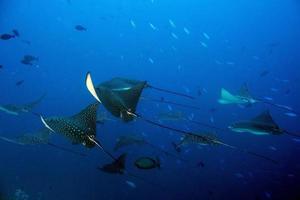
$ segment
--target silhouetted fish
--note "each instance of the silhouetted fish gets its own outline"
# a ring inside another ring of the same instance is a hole
[[[160,161],[158,157],[155,159],[148,157],[140,157],[142,158],[138,158],[135,162],[136,163],[134,163],[137,168],[142,169],[149,169],[160,168]]]
[[[2,34],[0,37],[0,39],[4,40],[8,40],[16,37],[15,35],[7,34]]]
[[[265,70],[260,73],[260,77],[264,77],[268,75],[270,72],[267,70]]]
[[[76,25],[75,28],[76,30],[81,31],[87,31],[87,29],[81,25]]]
[[[18,86],[22,85],[24,82],[24,80],[19,80],[21,81],[17,81],[15,85]]]
[[[30,55],[24,55],[21,61],[22,64],[28,65],[32,65],[34,61],[38,61],[39,60],[38,57],[37,57]]]

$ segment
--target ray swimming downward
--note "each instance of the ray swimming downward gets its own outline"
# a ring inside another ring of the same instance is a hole
[[[182,130],[164,125],[160,123],[153,121],[143,117],[139,114],[134,112],[136,107],[133,108],[135,109],[127,108],[121,101],[121,105],[118,105],[121,107],[114,108],[115,112],[119,112],[117,116],[120,116],[122,119],[125,113],[126,114],[126,118],[131,120],[135,118],[138,118],[148,123],[161,128],[170,130],[179,134],[188,135],[198,137],[199,135],[195,133],[187,131]],[[93,82],[90,73],[87,73],[86,80],[86,87],[95,98],[97,100],[101,103],[102,103],[97,93],[95,88],[93,84]],[[262,155],[251,152],[247,150],[241,149],[230,145],[217,140],[211,142],[218,142],[216,143],[221,144],[224,146],[229,147],[233,149],[236,149],[255,156],[273,162],[271,163],[276,163],[278,162],[274,160]],[[209,138],[202,136],[199,137],[201,137],[205,140],[209,140]],[[111,93],[109,90],[106,92]],[[140,94],[141,93],[137,94],[140,95]]]

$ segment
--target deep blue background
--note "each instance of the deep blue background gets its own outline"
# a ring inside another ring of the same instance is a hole
[[[282,127],[293,132],[300,131],[299,117],[293,118],[284,115],[282,111],[259,104],[245,110],[231,105],[226,106],[216,103],[222,86],[232,91],[237,91],[242,83],[247,82],[253,95],[259,97],[272,97],[275,102],[291,106],[296,110],[300,110],[300,69],[300,3],[296,0],[254,0],[250,1],[232,0],[153,0],[98,0],[53,0],[49,1],[29,0],[0,0],[0,34],[8,32],[18,28],[21,38],[0,42],[0,64],[4,66],[0,71],[1,104],[30,102],[46,92],[47,96],[35,111],[47,116],[58,115],[72,115],[94,101],[85,88],[84,79],[87,71],[91,71],[96,83],[120,76],[142,80],[148,80],[153,85],[189,93],[196,96],[198,90],[208,90],[192,102],[176,97],[165,95],[174,101],[200,106],[203,110],[184,110],[187,115],[195,114],[195,120],[210,123],[210,115],[214,116],[216,126],[225,128],[234,120],[251,118],[268,107],[276,121]],[[218,132],[219,138],[228,143],[264,154],[280,161],[280,165],[274,165],[243,153],[222,147],[205,146],[201,148],[192,145],[183,148],[190,151],[182,154],[192,163],[179,163],[174,158],[164,156],[150,148],[133,147],[125,149],[129,154],[127,165],[130,170],[165,187],[155,187],[130,177],[105,174],[95,168],[110,161],[104,154],[96,149],[86,150],[80,146],[73,146],[64,138],[57,135],[53,136],[53,141],[78,151],[83,151],[89,154],[85,159],[58,151],[46,146],[20,146],[0,141],[0,192],[11,195],[18,188],[23,188],[34,200],[40,195],[45,199],[211,199],[295,199],[299,195],[300,177],[299,144],[290,136],[259,136],[226,132]],[[173,152],[170,141],[178,141],[180,137],[137,120],[128,124],[119,121],[106,123],[98,128],[98,137],[108,149],[112,149],[117,136],[127,134],[146,134],[148,140]],[[34,115],[26,114],[17,117],[0,112],[0,135],[7,137],[13,137],[26,132],[33,132],[42,126],[39,120]],[[143,172],[135,169],[132,164],[137,156],[153,156],[160,155],[162,160],[162,169]],[[140,113],[154,119],[157,113],[168,110],[166,105],[157,105],[147,102],[140,102],[138,109]],[[39,57],[38,66],[21,65],[20,60],[26,53]],[[182,121],[168,124],[184,129],[199,131],[202,127]],[[152,90],[145,90],[143,96],[160,97],[162,94]],[[88,30],[84,32],[77,32],[73,27],[78,24],[85,26]],[[133,189],[126,185],[125,180],[135,181],[137,188]],[[205,163],[205,168],[194,168],[192,164],[201,161]],[[26,80],[22,86],[16,88],[15,81]],[[271,71],[266,77],[260,77],[260,73],[265,70]],[[176,29],[169,24],[169,18],[176,24]],[[208,41],[203,35],[203,31],[211,37]],[[218,110],[213,114],[209,111],[212,107]],[[152,30],[149,23],[157,27],[157,30]],[[189,35],[184,32],[184,26],[190,31]],[[136,28],[131,27],[131,20],[135,22]],[[172,38],[172,32],[177,35],[179,39]],[[243,174],[244,178],[238,178],[237,173]],[[22,40],[30,41],[31,45],[25,44]],[[206,42],[207,48],[202,46],[200,42]],[[284,94],[287,89],[291,91],[288,95]],[[271,88],[279,89],[274,93]],[[269,149],[275,147],[276,151]]]

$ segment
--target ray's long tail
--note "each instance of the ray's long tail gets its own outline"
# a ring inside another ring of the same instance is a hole
[[[199,136],[199,135],[189,132],[182,130],[167,126],[164,125],[147,119],[142,117],[141,115],[135,113],[131,113],[134,115],[147,122],[148,123],[152,124],[159,127],[173,131],[179,133],[188,135],[192,135]],[[263,155],[258,154],[244,149],[241,149],[237,147],[231,145],[218,141],[217,142],[217,143],[227,147],[241,151],[257,157],[264,159],[268,161],[270,161],[277,164],[278,162],[274,160]],[[215,140],[214,142],[216,142]]]
[[[185,94],[174,91],[169,90],[157,87],[151,85],[147,85],[148,88],[155,89],[155,90],[171,94],[187,98],[191,99],[195,99],[195,97]]]

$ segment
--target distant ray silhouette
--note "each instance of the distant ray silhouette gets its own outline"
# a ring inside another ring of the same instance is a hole
[[[78,152],[75,151],[61,146],[50,142],[49,138],[50,136],[50,130],[46,128],[42,128],[37,131],[37,132],[25,134],[20,135],[15,138],[12,139],[0,136],[0,140],[1,139],[8,142],[20,145],[34,145],[45,144],[57,149],[70,153],[81,156],[86,156],[84,153]]]
[[[239,132],[246,132],[257,135],[280,135],[284,133],[294,136],[296,136],[300,137],[300,135],[299,135],[292,133],[280,128],[278,124],[274,121],[269,111],[267,110],[266,110],[261,113],[255,117],[249,120],[244,120],[238,121],[230,125],[229,127],[232,131]]]
[[[30,112],[43,100],[46,95],[44,94],[36,100],[32,102],[24,104],[12,104],[0,105],[0,111],[2,111],[8,114],[14,115],[18,115],[22,113],[26,113]]]
[[[294,112],[294,113],[299,115],[299,112],[297,112],[293,111],[293,109],[285,105],[282,105],[278,104],[263,100],[263,99],[253,97],[250,93],[248,88],[246,84],[243,84],[241,88],[238,93],[238,94],[235,95],[230,93],[230,92],[223,88],[221,90],[221,96],[219,100],[217,101],[221,104],[236,104],[250,106],[253,104],[257,103],[261,103],[276,107],[276,108],[280,109]]]

